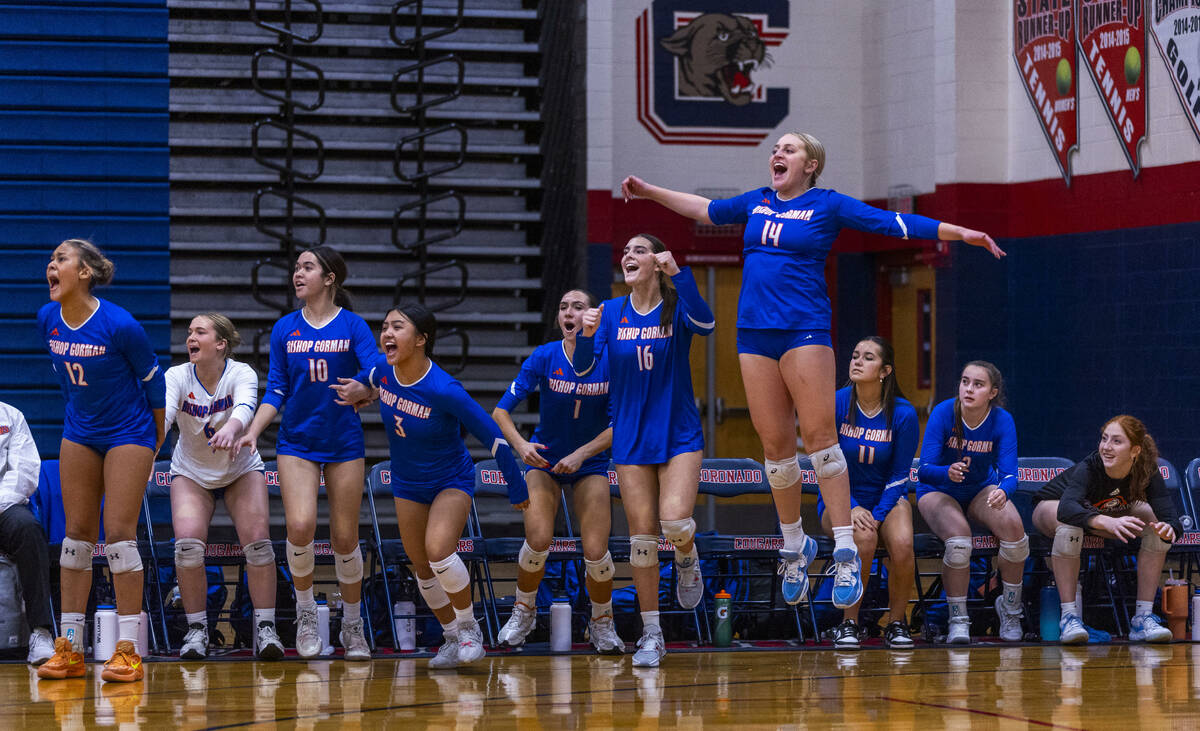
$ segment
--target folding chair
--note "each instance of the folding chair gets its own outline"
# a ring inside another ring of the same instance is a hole
[[[1200,528],[1197,523],[1200,519],[1200,515],[1197,511],[1197,506],[1200,506],[1200,458],[1192,460],[1188,465],[1184,475],[1185,490],[1183,494],[1190,508],[1189,520],[1183,524],[1184,532],[1177,539],[1172,551],[1178,551],[1185,568],[1187,580],[1191,583],[1193,574],[1200,569]]]

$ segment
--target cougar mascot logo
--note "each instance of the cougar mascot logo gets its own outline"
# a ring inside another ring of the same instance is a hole
[[[753,97],[754,85],[750,74],[766,60],[765,46],[752,22],[747,17],[716,13],[706,13],[696,18],[670,36],[660,40],[661,46],[678,58],[678,94],[684,97],[719,97],[731,104],[742,106],[750,103]]]

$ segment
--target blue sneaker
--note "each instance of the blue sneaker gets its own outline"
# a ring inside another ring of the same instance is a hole
[[[834,606],[840,609],[852,607],[861,599],[864,588],[861,578],[861,562],[855,550],[851,549],[835,549],[833,556],[834,564],[831,572],[834,577],[832,596]]]
[[[1148,613],[1134,615],[1131,621],[1130,626],[1129,640],[1135,642],[1164,643],[1170,642],[1173,638],[1171,630],[1163,626],[1155,615]]]
[[[787,604],[794,605],[804,600],[807,594],[809,586],[809,581],[807,573],[807,566],[815,559],[818,549],[817,543],[812,537],[805,535],[804,542],[800,551],[793,551],[782,548],[779,552],[781,560],[778,571],[782,578],[782,596]]]

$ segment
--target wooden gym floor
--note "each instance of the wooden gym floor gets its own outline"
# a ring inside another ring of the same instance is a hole
[[[584,728],[851,728],[881,726],[925,731],[954,728],[1175,729],[1200,727],[1200,645],[1180,644],[1158,646],[1120,644],[1088,647],[977,645],[965,650],[926,646],[906,653],[874,649],[846,652],[828,650],[671,652],[660,669],[631,669],[630,659],[580,654],[561,656],[490,656],[476,666],[454,672],[430,672],[427,658],[382,658],[360,665],[333,660],[262,663],[244,659],[186,663],[174,661],[147,662],[145,680],[134,684],[100,684],[95,664],[84,679],[41,682],[25,664],[0,664],[0,728],[90,729],[359,728],[553,729]]]

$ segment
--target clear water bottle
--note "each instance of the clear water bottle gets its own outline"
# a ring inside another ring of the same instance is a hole
[[[551,651],[556,652],[568,652],[571,648],[571,604],[565,599],[556,599],[551,605]]]
[[[727,647],[731,646],[732,636],[731,595],[723,589],[714,595],[715,603],[716,628],[715,633],[715,647]]]

